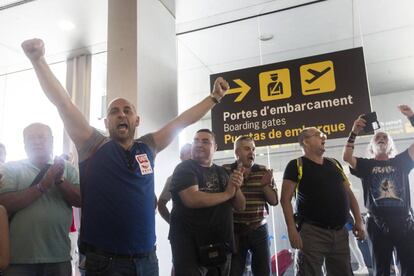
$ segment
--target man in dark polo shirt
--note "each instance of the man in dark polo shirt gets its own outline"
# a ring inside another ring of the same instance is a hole
[[[250,250],[252,255],[252,269],[253,275],[270,275],[271,271],[270,262],[269,237],[266,219],[268,215],[268,208],[267,204],[274,205],[278,204],[277,192],[273,177],[273,172],[262,165],[255,164],[255,144],[253,138],[246,136],[241,136],[234,142],[234,151],[236,162],[222,166],[230,173],[242,167],[243,169],[244,181],[241,190],[246,199],[246,206],[245,210],[239,211],[235,210],[233,214],[234,224],[234,231],[236,243],[236,253],[232,255],[231,270],[230,276],[240,276],[244,273],[247,252]]]
[[[354,233],[358,238],[363,238],[364,232],[359,207],[353,193],[350,188],[350,184],[344,174],[341,166],[337,160],[323,157],[325,150],[326,135],[315,127],[304,128],[299,137],[299,142],[304,152],[304,156],[290,161],[285,169],[282,187],[281,202],[288,230],[289,239],[292,247],[298,249],[296,260],[297,275],[322,275],[322,268],[324,261],[328,275],[353,275],[350,260],[350,254],[347,231],[345,226],[350,207],[355,220]],[[297,220],[295,224],[291,200],[296,192],[296,214]]]

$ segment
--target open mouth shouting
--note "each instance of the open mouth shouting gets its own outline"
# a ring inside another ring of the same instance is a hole
[[[117,130],[123,131],[127,131],[128,129],[128,125],[125,123],[121,123],[117,125]]]

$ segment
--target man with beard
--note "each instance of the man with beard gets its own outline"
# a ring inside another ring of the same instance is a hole
[[[362,221],[358,204],[351,189],[350,184],[337,160],[324,157],[326,135],[315,127],[303,128],[298,138],[299,143],[303,150],[304,156],[290,161],[285,169],[282,186],[281,202],[288,231],[289,239],[292,247],[298,249],[296,259],[297,275],[322,275],[322,267],[325,262],[328,275],[353,275],[350,260],[350,252],[348,238],[348,232],[345,227],[350,207],[355,220],[354,229],[354,234],[360,238],[364,237]],[[296,198],[296,223],[294,216],[291,201],[294,194]]]
[[[236,160],[234,163],[222,166],[230,173],[238,169],[243,168],[243,182],[241,190],[246,199],[246,208],[242,211],[236,211],[233,213],[234,225],[234,231],[236,243],[236,253],[232,254],[231,271],[230,275],[235,276],[242,276],[244,271],[247,253],[250,249],[252,257],[252,269],[253,275],[271,275],[270,260],[269,237],[266,219],[268,215],[268,204],[274,206],[278,204],[277,190],[273,178],[273,171],[268,169],[262,165],[255,164],[256,149],[254,141],[251,137],[245,136],[241,136],[234,142],[234,153]]]
[[[148,276],[158,275],[158,261],[155,250],[156,238],[155,234],[154,189],[154,162],[156,154],[168,146],[182,129],[202,118],[223,97],[230,85],[222,78],[217,78],[213,87],[213,91],[200,102],[169,122],[158,131],[145,135],[138,139],[134,139],[136,130],[140,121],[134,105],[126,99],[118,98],[109,103],[104,124],[109,132],[109,137],[104,136],[91,126],[71,100],[68,94],[52,73],[44,57],[44,42],[38,38],[22,42],[22,47],[33,66],[45,94],[57,108],[67,132],[78,150],[82,195],[82,215],[80,241],[80,249],[86,254],[86,275],[131,275]]]
[[[178,165],[174,171],[171,184],[173,207],[171,214],[169,239],[171,243],[174,268],[176,276],[207,276],[208,269],[217,271],[219,276],[228,276],[230,271],[231,254],[234,246],[233,227],[233,209],[242,210],[245,206],[245,199],[239,188],[243,180],[242,170],[235,170],[230,177],[223,168],[214,164],[212,160],[217,147],[213,133],[207,129],[201,129],[195,134],[192,146],[192,159],[185,161]]]
[[[395,246],[401,265],[402,275],[414,275],[414,221],[412,216],[409,181],[408,176],[414,165],[414,143],[404,152],[397,155],[392,138],[386,132],[377,132],[372,138],[368,148],[371,158],[359,158],[354,156],[354,144],[356,137],[367,124],[361,115],[355,121],[347,143],[344,148],[343,159],[351,166],[351,173],[361,179],[364,193],[364,202],[369,214],[367,226],[370,247],[372,252],[374,275],[390,275],[390,267],[393,250]],[[400,105],[398,110],[407,117],[414,127],[414,113],[408,105]]]

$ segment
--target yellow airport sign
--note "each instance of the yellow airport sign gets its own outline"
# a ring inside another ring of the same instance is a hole
[[[259,73],[260,94],[260,98],[262,102],[290,98],[292,93],[291,91],[291,87],[290,74],[289,69],[285,68],[286,69],[281,69],[264,72]]]
[[[313,63],[300,66],[300,73],[302,90],[302,94],[305,95],[321,94],[322,93],[332,92],[336,90],[335,76],[334,71],[334,66],[332,61],[327,60],[321,62]]]
[[[240,79],[234,79],[233,81],[238,85],[240,86],[238,87],[229,89],[226,93],[226,95],[231,94],[239,94],[234,101],[235,102],[239,102],[243,100],[243,99],[248,93],[251,89],[251,87],[245,83],[245,82]]]

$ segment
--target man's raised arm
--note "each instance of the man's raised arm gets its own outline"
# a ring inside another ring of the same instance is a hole
[[[30,60],[33,66],[42,88],[45,94],[52,103],[56,106],[65,126],[65,129],[78,149],[83,146],[84,142],[91,136],[93,130],[83,115],[72,102],[67,92],[66,91],[54,75],[47,63],[44,56],[45,52],[44,42],[40,39],[32,39],[24,41],[21,45],[26,55]]]
[[[398,107],[401,113],[407,117],[413,127],[414,127],[414,113],[412,109],[407,105],[399,105]],[[412,160],[414,160],[414,143],[413,144],[412,143],[408,149],[408,152]]]
[[[353,125],[352,130],[344,147],[343,152],[343,160],[349,164],[351,168],[355,169],[357,165],[357,160],[353,153],[354,153],[354,146],[355,140],[357,136],[362,130],[365,126],[366,125],[366,121],[362,118],[363,114],[355,120]]]
[[[162,128],[153,134],[157,152],[159,152],[169,145],[175,137],[181,130],[190,125],[196,122],[202,118],[216,103],[218,103],[225,94],[229,88],[229,84],[221,76],[215,80],[213,90],[210,95],[197,104],[185,111],[168,123]]]

